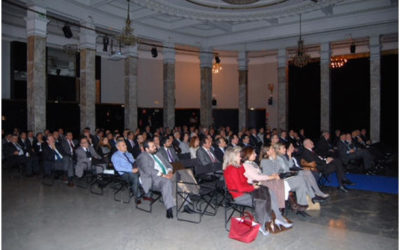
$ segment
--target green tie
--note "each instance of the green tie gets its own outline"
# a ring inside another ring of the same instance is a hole
[[[158,164],[161,168],[164,175],[167,174],[166,169],[164,165],[162,163],[158,158],[157,156],[153,155],[152,156],[154,159]]]

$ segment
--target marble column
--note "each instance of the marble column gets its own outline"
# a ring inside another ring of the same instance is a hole
[[[330,97],[331,86],[330,77],[330,57],[331,53],[330,48],[330,43],[326,42],[321,44],[320,49],[320,80],[321,88],[320,92],[321,96],[320,104],[321,109],[320,110],[320,131],[330,131],[330,102],[331,104]]]
[[[370,37],[369,43],[370,53],[370,138],[372,143],[379,142],[380,140],[380,126],[381,104],[381,75],[380,59],[381,51],[380,35],[375,35]]]
[[[248,102],[248,61],[247,52],[243,51],[239,51],[238,63],[239,71],[239,125],[238,127],[240,131],[244,128],[247,128],[247,124]]]
[[[175,125],[175,51],[173,43],[165,43],[163,50],[163,126],[168,127],[172,129]]]
[[[43,132],[46,127],[46,102],[47,98],[46,93],[46,48],[47,26],[48,21],[45,16],[28,10],[27,13],[26,23],[27,33],[27,128],[35,132]],[[46,10],[37,6],[32,6],[30,8],[41,13],[46,13]]]
[[[86,127],[89,127],[93,132],[96,126],[95,117],[96,88],[95,77],[95,59],[96,35],[95,31],[86,29],[84,28],[80,28],[80,126],[81,130]],[[83,26],[95,28],[91,21],[86,21],[82,23]]]
[[[203,127],[208,127],[213,124],[212,113],[212,65],[213,55],[211,50],[204,50],[200,52],[200,70],[201,78],[200,101],[200,125]]]
[[[286,49],[282,48],[278,50],[278,129],[282,130],[287,130],[288,128],[288,92],[287,69]]]
[[[124,70],[125,78],[125,97],[124,118],[124,124],[125,128],[135,131],[138,125],[138,116],[137,93],[137,70],[138,58],[137,45],[133,46],[128,46],[125,53],[126,53],[127,57],[125,60],[125,72]]]

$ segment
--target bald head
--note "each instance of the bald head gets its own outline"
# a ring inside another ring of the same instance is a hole
[[[303,146],[308,149],[311,150],[313,149],[314,145],[315,144],[311,141],[313,140],[307,139],[305,139],[303,143]]]

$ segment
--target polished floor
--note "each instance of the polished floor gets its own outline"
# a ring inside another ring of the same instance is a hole
[[[165,218],[165,211],[161,203],[157,202],[154,206],[152,215],[142,212],[134,208],[133,203],[126,205],[113,201],[111,189],[106,189],[104,196],[93,195],[87,190],[75,187],[71,189],[58,180],[53,187],[43,186],[37,177],[27,178],[13,177],[3,174],[2,183],[2,249],[58,250],[69,249],[206,249],[332,249],[398,249],[398,196],[355,190],[345,194],[332,189],[327,190],[332,196],[319,212],[310,212],[312,218],[300,218],[289,212],[288,217],[294,221],[294,228],[281,234],[265,236],[259,234],[257,239],[249,245],[229,239],[223,225],[224,217],[223,208],[219,209],[215,217],[204,216],[201,224],[191,224]]]

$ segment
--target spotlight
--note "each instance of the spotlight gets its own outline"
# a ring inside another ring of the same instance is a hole
[[[152,57],[155,58],[158,56],[158,52],[156,47],[153,47],[151,50]]]
[[[107,48],[109,43],[109,39],[106,35],[104,38],[103,36],[103,51],[106,52],[107,52]]]
[[[65,37],[69,39],[70,38],[73,36],[70,26],[66,24],[62,29]]]
[[[352,42],[352,44],[350,46],[350,51],[353,55],[356,51],[356,46],[354,42]]]
[[[221,61],[222,60],[218,57],[220,56],[215,56],[215,60],[218,65]]]

